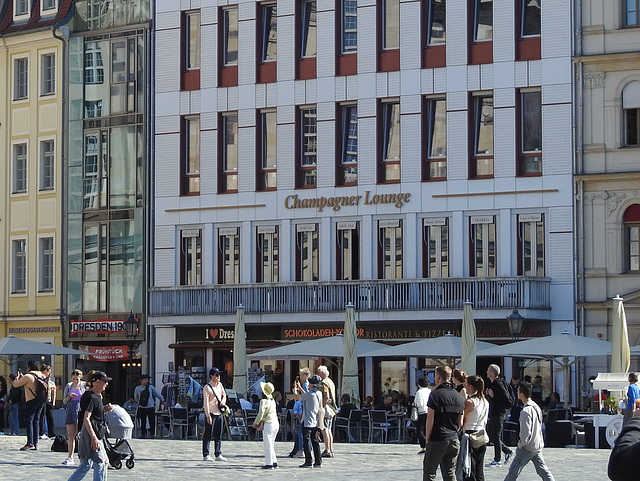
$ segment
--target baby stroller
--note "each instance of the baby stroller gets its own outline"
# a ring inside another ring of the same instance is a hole
[[[135,464],[134,457],[134,453],[127,439],[131,439],[132,432],[134,425],[130,415],[125,409],[118,405],[113,405],[112,411],[105,414],[107,428],[107,435],[104,440],[107,454],[110,465],[117,469],[121,469],[123,460],[128,469],[132,469]],[[113,438],[113,443],[108,439]]]

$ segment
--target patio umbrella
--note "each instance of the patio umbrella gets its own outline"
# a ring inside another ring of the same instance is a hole
[[[233,368],[234,372],[233,381],[233,388],[241,398],[247,390],[247,375],[246,352],[246,341],[244,315],[244,307],[240,304],[236,309],[234,342],[233,357]]]
[[[247,359],[266,359],[289,360],[300,360],[315,359],[319,357],[332,357],[341,358],[344,354],[344,336],[341,334],[335,336],[320,338],[312,340],[293,343],[261,351],[247,355]],[[379,349],[383,345],[378,343],[361,339],[357,339],[355,344],[357,357],[364,357],[369,356],[369,352]]]
[[[612,345],[611,372],[618,373],[627,372],[630,364],[630,351],[628,337],[626,317],[624,307],[623,300],[620,296],[616,296],[613,300],[614,301],[612,325]]]
[[[512,343],[477,352],[479,356],[499,357],[498,356],[548,359],[562,367],[564,374],[565,404],[569,405],[570,383],[570,367],[576,360],[569,361],[571,357],[576,358],[590,356],[611,355],[612,342],[570,334],[566,331],[561,334],[541,337]]]
[[[346,308],[344,331],[344,350],[342,368],[342,386],[341,393],[349,395],[353,404],[359,405],[359,392],[358,363],[356,350],[357,332],[355,314],[355,306],[349,303]]]
[[[87,355],[85,351],[78,350],[55,345],[41,342],[34,341],[9,335],[10,336],[0,339],[0,359],[9,365],[17,362],[18,358],[25,355]],[[12,356],[18,356],[13,358],[13,363],[10,358]]]
[[[372,357],[421,357],[438,358],[442,357],[457,358],[461,358],[462,354],[462,338],[448,334],[444,336],[435,338],[427,338],[390,347],[383,347],[373,352],[366,354]],[[476,341],[476,349],[478,353],[486,349],[497,347],[493,344],[481,341]]]
[[[464,303],[462,326],[462,336],[461,365],[460,369],[470,375],[476,375],[476,328],[472,310],[472,303],[468,301]]]

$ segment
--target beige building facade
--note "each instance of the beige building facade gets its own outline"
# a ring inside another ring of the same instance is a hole
[[[640,8],[636,2],[591,0],[576,3],[576,15],[582,20],[582,35],[576,41],[576,99],[575,103],[576,141],[576,225],[575,229],[577,264],[577,323],[579,331],[588,336],[612,340],[613,298],[617,295],[623,296],[629,330],[629,341],[632,346],[640,344],[640,239],[640,126],[640,57],[637,52],[640,36]],[[610,357],[588,358],[584,363],[583,382],[591,375],[609,370]],[[638,369],[638,359],[632,356],[631,369]]]

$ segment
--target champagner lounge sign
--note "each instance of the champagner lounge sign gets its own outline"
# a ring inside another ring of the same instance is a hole
[[[366,191],[364,196],[360,195],[327,197],[301,198],[296,194],[287,196],[284,201],[284,205],[286,209],[296,209],[315,208],[318,212],[322,212],[325,207],[337,212],[342,207],[365,205],[370,205],[393,204],[395,208],[400,208],[409,202],[411,193],[371,194],[371,191]]]

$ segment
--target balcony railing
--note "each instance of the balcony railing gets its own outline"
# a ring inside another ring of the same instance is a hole
[[[220,285],[159,287],[149,290],[150,316],[226,314],[233,313],[238,305],[242,304],[247,312],[262,313],[327,312],[343,311],[350,302],[359,311],[415,310],[440,309],[461,309],[466,300],[471,301],[476,309],[550,309],[550,279],[538,277],[500,277],[496,278],[455,278],[347,281]]]

